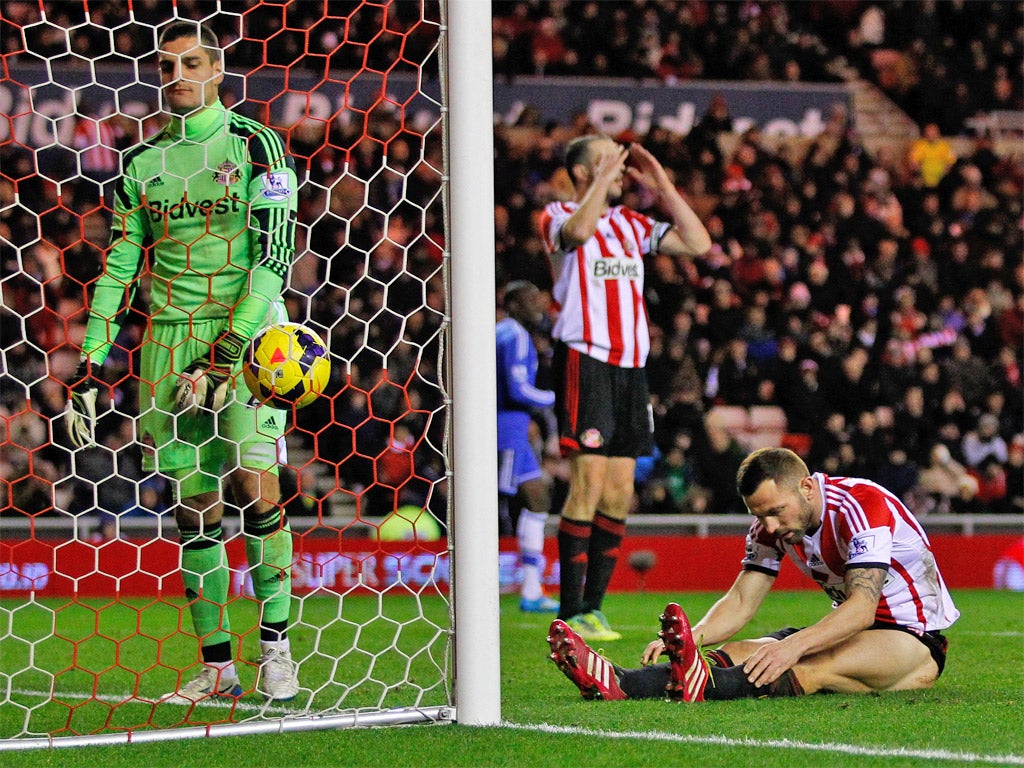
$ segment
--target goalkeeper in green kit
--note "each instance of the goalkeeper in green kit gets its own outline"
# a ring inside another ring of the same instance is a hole
[[[94,443],[98,372],[117,334],[145,260],[144,246],[152,246],[150,319],[141,354],[139,438],[145,469],[171,478],[181,545],[181,571],[196,635],[200,638],[203,659],[196,677],[186,672],[163,702],[189,705],[213,697],[238,697],[243,691],[234,662],[227,605],[230,577],[222,534],[222,478],[227,482],[240,509],[253,590],[260,603],[261,654],[257,686],[265,697],[282,702],[298,695],[297,665],[292,659],[286,634],[291,602],[292,537],[280,501],[278,462],[285,460],[285,411],[249,404],[247,390],[235,391],[244,351],[255,333],[270,323],[287,320],[281,294],[294,254],[297,175],[279,136],[264,125],[228,111],[219,100],[218,88],[223,79],[222,52],[211,29],[194,21],[175,21],[164,27],[158,43],[162,107],[171,120],[159,133],[125,154],[115,193],[112,244],[92,298],[80,365],[72,386],[65,418],[73,445],[81,447]]]

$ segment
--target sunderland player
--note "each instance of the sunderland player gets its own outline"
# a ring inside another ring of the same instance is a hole
[[[222,53],[211,30],[192,21],[169,23],[160,35],[158,58],[163,109],[171,118],[161,132],[126,154],[115,192],[112,244],[92,299],[81,360],[66,413],[71,440],[78,448],[93,443],[98,385],[92,378],[107,357],[145,262],[144,246],[151,246],[150,320],[141,353],[139,434],[145,469],[170,477],[175,493],[175,514],[181,541],[181,573],[203,659],[198,674],[162,700],[186,705],[207,697],[242,695],[242,689],[233,659],[227,604],[230,577],[222,535],[222,476],[240,507],[253,590],[261,604],[258,688],[268,699],[289,700],[298,693],[297,668],[291,657],[286,629],[290,614],[292,539],[280,502],[278,461],[284,459],[285,412],[249,404],[247,393],[235,392],[243,351],[256,332],[270,322],[286,319],[281,292],[294,255],[296,175],[279,136],[263,125],[226,110],[217,96],[223,78]]]
[[[545,595],[542,587],[544,528],[550,506],[550,487],[542,472],[528,434],[532,411],[549,411],[554,403],[554,392],[535,387],[538,358],[529,330],[538,326],[544,314],[539,303],[541,295],[536,286],[524,281],[514,281],[504,288],[504,306],[507,316],[498,321],[496,328],[498,467],[499,500],[504,509],[509,511],[514,502],[521,499],[523,507],[519,512],[516,528],[522,575],[520,609],[525,612],[557,612],[558,602]]]
[[[763,448],[747,456],[737,473],[737,488],[754,520],[749,531],[741,572],[728,592],[692,628],[680,606],[671,602],[661,616],[662,630],[641,656],[645,667],[625,671],[591,650],[564,622],[554,621],[550,631],[551,658],[588,698],[665,698],[687,702],[732,698],[793,696],[823,692],[854,693],[928,688],[942,675],[948,642],[942,633],[960,617],[938,570],[928,539],[919,522],[894,494],[869,480],[812,474],[796,454],[782,448]],[[787,556],[833,600],[833,610],[819,621],[804,628],[787,628],[760,639],[725,642],[719,649],[702,654],[699,648],[728,641],[752,619],[776,579],[782,559]],[[652,664],[661,654],[668,654],[668,664]]]
[[[570,489],[561,513],[558,537],[561,580],[561,618],[586,639],[600,641],[619,639],[600,609],[617,560],[632,499],[636,458],[651,452],[653,425],[645,370],[649,341],[644,292],[645,258],[656,253],[684,259],[706,253],[711,245],[710,235],[657,160],[639,144],[625,148],[606,136],[590,135],[573,140],[566,149],[565,166],[575,186],[575,200],[548,204],[541,217],[541,231],[556,278],[554,297],[560,310],[553,332],[556,342],[553,364],[561,445],[570,462]],[[614,203],[622,194],[624,174],[653,190],[670,222],[660,222]]]

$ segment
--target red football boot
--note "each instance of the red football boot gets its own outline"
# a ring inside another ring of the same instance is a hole
[[[628,698],[619,686],[612,663],[590,648],[580,636],[562,620],[556,619],[550,624],[548,639],[551,651],[550,658],[566,676],[576,685],[584,699],[622,700]]]
[[[705,701],[704,692],[711,678],[709,665],[702,656],[693,637],[688,618],[679,605],[675,603],[669,603],[660,617],[662,629],[659,634],[671,663],[671,673],[670,680],[666,687],[666,694],[668,698],[675,701],[694,702]]]

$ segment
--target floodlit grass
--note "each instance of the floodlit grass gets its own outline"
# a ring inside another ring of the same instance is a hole
[[[205,739],[124,746],[0,752],[0,765],[132,768],[143,766],[375,766],[756,766],[760,768],[826,765],[891,766],[1024,764],[1024,594],[961,590],[953,595],[963,615],[952,631],[948,670],[932,690],[864,696],[824,696],[777,700],[748,700],[687,706],[658,701],[585,702],[546,658],[545,632],[550,616],[519,614],[514,597],[502,598],[502,715],[507,724],[500,728],[431,725]],[[59,690],[89,695],[96,680],[129,689],[135,680],[143,688],[158,687],[173,678],[172,660],[188,653],[184,638],[172,636],[178,612],[166,606],[109,607],[110,603],[92,602],[66,611],[58,640],[47,639],[55,604],[24,609],[5,601],[2,616],[2,670],[13,690],[28,690],[40,683],[16,672],[33,649],[42,649],[58,674]],[[443,692],[425,681],[441,660],[438,627],[446,626],[446,605],[397,600],[386,608],[389,620],[374,619],[360,637],[361,659],[340,663],[356,629],[337,624],[337,602],[318,597],[303,604],[303,621],[292,642],[311,643],[318,627],[338,628],[337,639],[320,632],[325,651],[302,673],[305,686],[320,674],[323,696],[347,696],[342,708],[384,701],[385,706],[401,706],[419,696],[426,705],[443,704]],[[631,666],[655,632],[658,614],[668,599],[679,599],[691,614],[700,615],[717,595],[696,593],[687,595],[614,594],[606,601],[606,613],[625,637],[603,648],[614,661]],[[751,634],[813,621],[829,608],[825,596],[811,591],[772,594],[750,629]],[[130,718],[138,714],[112,704],[93,702],[93,711],[83,708],[74,725],[89,731],[99,717]],[[54,729],[66,727],[68,705],[81,706],[82,698],[34,710],[33,732],[39,732],[48,716]],[[25,702],[13,696],[0,707],[0,722],[6,735],[25,718]],[[432,647],[412,686],[397,685],[397,673],[416,660],[415,641]],[[345,617],[377,616],[375,599],[346,597]],[[381,679],[365,694],[344,687],[368,674]],[[133,635],[137,620],[147,636],[167,637],[159,663],[155,656],[156,641]],[[399,651],[380,652],[391,645],[397,625],[403,627]],[[78,669],[70,669],[70,649],[78,643]],[[112,668],[115,651],[132,673]],[[12,626],[27,638],[17,642],[6,631]],[[203,707],[207,719],[225,718],[227,710],[218,715]],[[98,620],[106,640],[94,636]],[[167,615],[148,616],[152,610],[170,611]],[[240,615],[237,626],[250,620]]]

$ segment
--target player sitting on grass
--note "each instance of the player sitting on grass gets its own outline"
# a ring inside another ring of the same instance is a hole
[[[563,621],[555,619],[549,630],[550,658],[588,699],[662,698],[687,702],[748,697],[790,696],[824,692],[855,693],[929,688],[943,671],[948,640],[940,633],[960,616],[946,588],[921,525],[895,495],[869,480],[812,474],[797,454],[782,448],[764,448],[747,456],[737,474],[737,488],[754,520],[748,532],[742,570],[731,588],[692,628],[684,611],[673,602],[662,613],[660,637],[645,648],[640,669],[622,669],[588,647],[584,640]],[[806,628],[787,628],[758,639],[727,642],[751,620],[769,592],[786,554],[834,600],[834,611]],[[653,664],[662,653],[668,656],[669,664]],[[722,644],[717,650],[704,652],[701,647]]]

